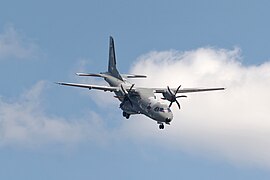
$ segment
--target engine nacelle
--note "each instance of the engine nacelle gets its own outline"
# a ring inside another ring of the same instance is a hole
[[[174,100],[173,99],[173,95],[167,90],[166,92],[162,93],[163,97],[162,99],[170,101]]]
[[[186,97],[188,96],[184,95],[176,96],[179,89],[180,89],[181,85],[180,85],[175,92],[170,89],[169,86],[167,86],[167,90],[166,91],[162,93],[164,98],[162,98],[162,99],[170,101],[169,107],[171,107],[172,103],[176,102],[175,103],[179,106],[178,107],[180,110],[180,105],[178,101],[177,102],[177,98]]]

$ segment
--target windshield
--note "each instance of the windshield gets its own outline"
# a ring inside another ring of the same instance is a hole
[[[170,108],[156,107],[155,106],[154,111],[159,112],[171,112]]]

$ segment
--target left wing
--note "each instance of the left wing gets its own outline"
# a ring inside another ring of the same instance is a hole
[[[199,92],[210,91],[225,90],[225,88],[182,88],[184,89],[180,89],[176,92],[179,93],[184,93]],[[156,88],[152,90],[154,91],[152,92],[157,93],[163,93],[167,92],[167,88]],[[175,92],[177,89],[175,88],[170,89]]]
[[[102,90],[107,91],[113,92],[115,91],[119,91],[119,87],[113,87],[105,86],[93,85],[85,84],[69,83],[61,82],[57,82],[57,84],[62,85],[71,86],[83,88],[87,88],[91,90],[92,89]]]

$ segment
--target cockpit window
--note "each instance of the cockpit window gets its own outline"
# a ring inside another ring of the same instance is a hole
[[[169,108],[156,107],[155,106],[154,111],[159,112],[171,112],[170,108]]]

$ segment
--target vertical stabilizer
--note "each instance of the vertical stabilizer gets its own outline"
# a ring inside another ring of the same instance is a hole
[[[121,80],[123,80],[116,67],[116,58],[115,54],[114,41],[112,37],[110,37],[109,53],[109,57],[108,72],[113,76]]]

